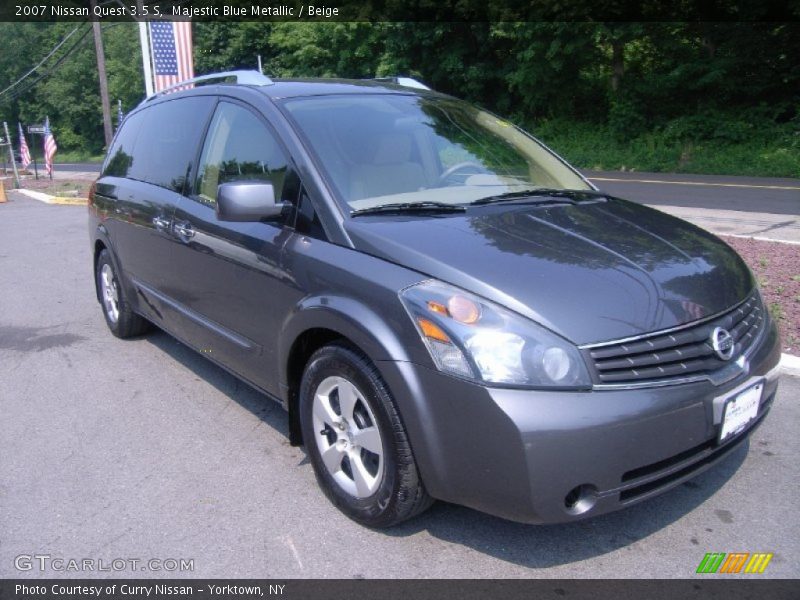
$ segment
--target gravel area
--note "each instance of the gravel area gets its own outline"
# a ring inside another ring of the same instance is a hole
[[[56,196],[75,196],[85,198],[87,195],[92,182],[81,179],[58,179],[50,180],[48,177],[40,175],[40,179],[26,178],[21,181],[21,187],[25,189],[33,190]]]
[[[749,265],[758,279],[766,303],[777,322],[782,336],[783,351],[800,357],[800,245],[725,236],[722,238],[735,249]]]

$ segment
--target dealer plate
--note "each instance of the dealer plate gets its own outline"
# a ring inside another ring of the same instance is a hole
[[[763,389],[763,381],[745,390],[726,400],[724,408],[722,423],[719,440],[721,442],[743,431],[757,416]]]

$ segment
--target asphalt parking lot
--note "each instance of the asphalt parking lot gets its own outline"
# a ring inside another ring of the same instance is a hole
[[[193,559],[193,572],[119,572],[118,576],[229,577],[288,578],[478,577],[651,578],[692,577],[705,552],[774,552],[765,576],[800,578],[800,519],[798,515],[800,379],[784,376],[772,413],[747,446],[710,471],[668,493],[625,511],[570,525],[536,527],[511,523],[458,506],[439,504],[417,520],[386,532],[365,530],[339,513],[320,493],[303,450],[288,445],[286,419],[282,409],[162,332],[123,342],[108,333],[93,291],[85,207],[45,205],[12,192],[9,204],[0,205],[0,528],[0,577],[87,576],[93,573],[18,571],[15,557],[37,554],[66,559]]]

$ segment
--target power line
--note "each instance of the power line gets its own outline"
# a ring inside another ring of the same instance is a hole
[[[44,78],[53,73],[57,67],[61,64],[77,50],[87,40],[87,36],[91,29],[92,28],[87,28],[82,35],[53,65],[34,80],[28,83],[24,88],[13,92],[7,100],[11,101],[15,100],[29,91]],[[0,99],[2,99],[2,94],[0,94]]]
[[[47,77],[53,73],[57,67],[73,54],[81,45],[87,41],[87,36],[91,29],[87,29],[83,34],[53,65],[34,80],[30,82],[22,89],[12,92],[7,101],[13,101],[27,93],[43,79]],[[124,23],[117,22],[104,25],[103,30],[111,29]],[[0,93],[0,100],[2,100],[2,93]]]
[[[32,74],[38,68],[52,56],[70,37],[75,34],[80,27],[80,25],[78,25],[47,54],[41,61],[18,80],[0,92],[0,97],[5,94],[5,93],[19,84]]]

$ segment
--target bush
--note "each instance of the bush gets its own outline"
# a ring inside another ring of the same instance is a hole
[[[643,132],[626,141],[620,138],[610,125],[596,124],[565,119],[550,119],[527,125],[527,129],[571,163],[582,168],[601,170],[626,170],[785,177],[797,177],[800,172],[800,132],[794,122],[779,124],[752,119],[751,124],[743,120],[692,116],[672,120],[666,126]]]

